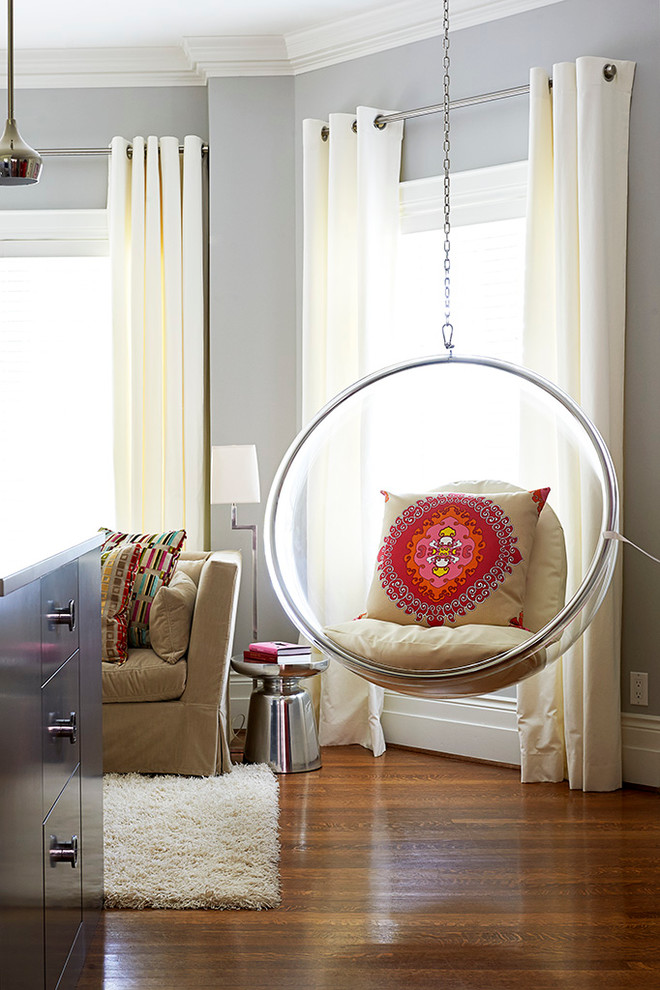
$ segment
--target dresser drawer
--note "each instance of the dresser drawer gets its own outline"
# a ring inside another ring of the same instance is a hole
[[[42,683],[46,682],[64,661],[70,657],[78,647],[78,624],[77,617],[78,595],[78,561],[74,561],[52,572],[42,579],[41,588],[42,630]]]
[[[42,818],[46,816],[79,762],[80,745],[79,739],[79,654],[77,651],[42,687],[43,765],[43,805]]]
[[[45,990],[52,990],[56,987],[69,953],[82,921],[81,850],[78,846],[80,834],[80,791],[79,770],[75,771],[43,825],[45,973]]]

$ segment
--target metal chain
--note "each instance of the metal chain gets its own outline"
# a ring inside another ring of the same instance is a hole
[[[444,74],[443,83],[444,93],[443,100],[444,134],[443,148],[444,156],[444,255],[444,304],[445,312],[442,333],[445,348],[451,352],[453,348],[453,335],[454,329],[450,319],[451,313],[450,278],[450,105],[449,8],[449,0],[444,0],[443,19],[443,64]]]

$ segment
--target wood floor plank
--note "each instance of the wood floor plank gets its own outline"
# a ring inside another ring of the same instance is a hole
[[[103,916],[78,986],[82,990],[186,990],[225,987],[255,990],[413,990],[420,987],[459,990],[659,990],[660,981],[660,807],[658,794],[628,789],[608,794],[572,793],[565,784],[522,785],[515,770],[393,749],[377,760],[357,746],[324,749],[321,771],[280,776],[282,906],[268,911],[106,911]]]

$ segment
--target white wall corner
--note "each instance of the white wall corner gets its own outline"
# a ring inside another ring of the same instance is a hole
[[[255,36],[197,37],[189,37],[184,39],[183,45],[186,56],[192,69],[202,78],[242,76],[268,76],[291,75],[293,71],[288,56],[284,36],[273,35]]]

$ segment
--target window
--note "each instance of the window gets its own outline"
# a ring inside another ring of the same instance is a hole
[[[74,523],[73,535],[92,533],[102,524],[110,524],[114,514],[112,459],[110,271],[105,211],[0,212],[0,408],[4,425],[4,478],[0,498],[4,519],[38,520],[46,517],[60,532]]]
[[[525,240],[526,162],[452,175],[450,271],[451,287],[451,321],[454,327],[455,353],[496,357],[519,365],[522,361],[523,287]],[[382,363],[391,363],[418,356],[445,352],[441,330],[444,317],[444,193],[442,176],[401,184],[401,237],[397,290],[396,337]],[[510,445],[496,451],[500,477],[517,476],[518,451]],[[511,396],[511,417],[519,417],[518,408]],[[495,454],[492,436],[487,441],[491,454]],[[470,415],[469,407],[461,411],[464,417]],[[497,396],[500,406],[507,397]]]
[[[524,254],[526,162],[456,174],[452,179],[450,272],[452,321],[455,328],[455,349],[472,354],[483,354],[517,362],[522,359],[522,313]],[[401,242],[398,291],[399,305],[397,323],[407,329],[401,337],[406,356],[435,353],[443,349],[441,330],[444,312],[443,177],[401,184]]]

